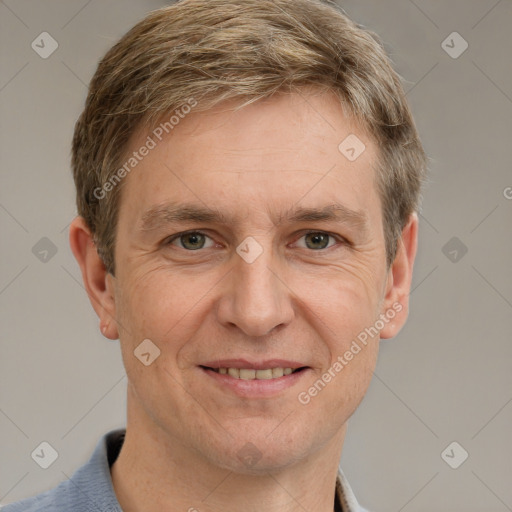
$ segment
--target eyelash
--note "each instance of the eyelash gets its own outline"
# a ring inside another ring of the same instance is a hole
[[[332,238],[337,241],[339,245],[351,246],[351,243],[346,239],[337,235],[325,231],[317,230],[307,230],[309,231],[302,232],[300,237],[297,240],[297,241],[306,236],[310,234],[319,234],[326,235]],[[163,245],[173,245],[172,242],[179,239],[184,236],[192,234],[198,234],[206,237],[214,241],[209,235],[202,231],[198,230],[191,230],[176,234],[171,237],[164,240]],[[309,250],[313,252],[324,252],[336,246],[332,245],[325,248],[316,250],[310,248]],[[201,251],[203,248],[195,250],[189,250],[183,247],[177,247],[191,253]],[[309,249],[306,247],[304,247],[304,249]]]

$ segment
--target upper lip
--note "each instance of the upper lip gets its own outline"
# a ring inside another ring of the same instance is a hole
[[[308,366],[300,362],[281,359],[271,359],[260,361],[251,361],[244,359],[217,359],[215,360],[206,362],[201,364],[200,366],[216,369],[221,368],[227,368],[250,369],[260,370],[272,368],[290,368],[295,369]]]

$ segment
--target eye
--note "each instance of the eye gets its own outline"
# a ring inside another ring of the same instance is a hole
[[[327,233],[323,232],[310,232],[303,235],[298,241],[304,240],[303,245],[297,242],[299,247],[315,250],[320,250],[328,248],[336,244],[336,239],[331,235]]]
[[[207,235],[199,231],[191,231],[177,234],[168,239],[164,244],[177,246],[188,251],[195,251],[210,248],[215,246],[215,242]],[[295,244],[299,247],[317,251],[326,249],[336,245],[337,239],[332,235],[328,233],[320,231],[312,231],[301,236]]]
[[[171,245],[177,245],[182,248],[191,251],[212,247],[214,243],[212,239],[203,233],[198,231],[193,231],[175,235],[166,242],[166,244]]]

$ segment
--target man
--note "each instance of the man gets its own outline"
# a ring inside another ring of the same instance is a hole
[[[127,428],[104,436],[89,462],[55,490],[4,508],[8,511],[182,511],[219,512],[244,510],[333,512],[361,510],[338,466],[349,418],[364,397],[376,363],[379,339],[394,337],[406,321],[418,226],[417,209],[426,160],[400,82],[375,37],[353,24],[331,4],[315,0],[186,0],[154,12],[132,29],[104,56],[91,82],[85,109],[76,125],[73,146],[73,165],[79,215],[70,226],[70,242],[104,337],[119,341],[128,378]]]

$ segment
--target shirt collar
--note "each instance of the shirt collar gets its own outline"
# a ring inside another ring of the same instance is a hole
[[[368,512],[360,506],[344,474],[340,468],[339,470],[336,485],[336,493],[335,512]]]

